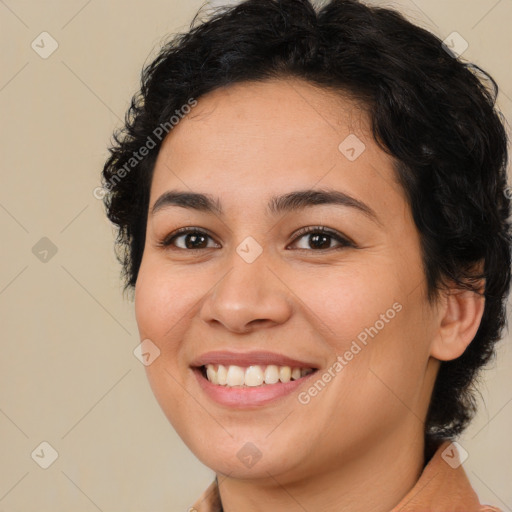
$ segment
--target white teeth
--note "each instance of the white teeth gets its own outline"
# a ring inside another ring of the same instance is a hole
[[[231,387],[238,386],[245,386],[254,387],[269,384],[274,384],[280,381],[284,383],[301,378],[313,372],[313,368],[293,368],[286,366],[269,365],[265,367],[260,365],[252,365],[246,368],[234,365],[227,366],[208,364],[206,367],[206,376],[208,380],[214,384]]]
[[[268,384],[273,384],[278,382],[279,380],[279,370],[278,366],[274,365],[268,365],[265,370],[264,379],[265,383]]]
[[[288,366],[284,366],[279,368],[279,377],[281,382],[285,383],[290,381],[291,379],[291,368]]]
[[[218,384],[218,374],[214,369],[212,365],[208,365],[206,370],[207,374],[207,377],[209,381],[215,384]]]
[[[234,386],[239,386],[244,385],[245,375],[243,368],[236,366],[232,365],[228,367],[227,376],[227,385],[231,387]]]
[[[264,380],[264,375],[261,366],[251,366],[246,369],[245,374],[244,382],[246,386],[252,386],[250,387],[258,386],[262,384]]]
[[[227,370],[224,365],[219,365],[217,371],[217,384],[222,385],[226,385],[227,383]],[[207,365],[210,367],[214,370],[213,366],[211,365]]]

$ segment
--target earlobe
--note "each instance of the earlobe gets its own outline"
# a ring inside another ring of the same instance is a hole
[[[442,361],[446,361],[455,359],[462,355],[475,336],[479,328],[483,313],[485,304],[485,297],[469,290],[462,290],[451,290],[448,294],[444,295],[439,310],[439,323],[436,334],[431,346],[431,356]]]

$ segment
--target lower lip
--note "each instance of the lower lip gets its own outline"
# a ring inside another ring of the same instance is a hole
[[[194,368],[193,370],[203,391],[214,401],[222,405],[235,408],[247,408],[264,405],[272,402],[291,394],[308,381],[311,377],[315,375],[316,371],[298,379],[286,383],[266,384],[260,386],[250,387],[231,387],[218,385],[211,383],[208,379],[204,377],[200,368]]]

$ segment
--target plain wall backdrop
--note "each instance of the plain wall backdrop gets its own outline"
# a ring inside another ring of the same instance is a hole
[[[133,512],[186,511],[215,475],[202,465],[177,436],[160,409],[147,383],[144,367],[132,352],[140,344],[131,302],[122,295],[119,266],[113,253],[113,231],[93,190],[97,187],[113,129],[120,126],[132,95],[138,89],[140,71],[171,33],[185,31],[202,2],[191,0],[104,1],[94,0],[54,0],[46,1],[0,0],[0,38],[2,50],[0,73],[1,156],[0,225],[2,236],[0,275],[0,313],[3,336],[0,363],[0,511],[5,512]],[[469,45],[462,57],[475,62],[491,73],[500,85],[499,106],[508,120],[512,119],[512,0],[404,0],[368,2],[397,8],[417,23],[444,39],[456,31]],[[498,358],[482,376],[480,414],[459,442],[470,455],[463,466],[482,500],[512,512],[512,376],[512,359],[509,334],[500,345]],[[52,462],[52,454],[59,456],[46,470],[40,466]]]

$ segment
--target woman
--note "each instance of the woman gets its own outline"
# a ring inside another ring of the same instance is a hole
[[[463,470],[464,450],[453,443],[474,415],[472,386],[480,368],[489,360],[502,333],[510,281],[510,206],[506,191],[507,139],[494,105],[496,85],[481,69],[459,61],[435,36],[411,24],[394,11],[369,7],[354,0],[334,0],[319,9],[304,0],[249,0],[221,12],[171,41],[144,71],[141,90],[132,103],[124,131],[118,134],[103,172],[108,217],[118,226],[118,243],[128,288],[134,289],[136,318],[145,351],[147,376],[160,406],[186,445],[218,476],[190,510],[218,512],[274,510],[285,511],[477,511],[498,509],[481,505]]]

